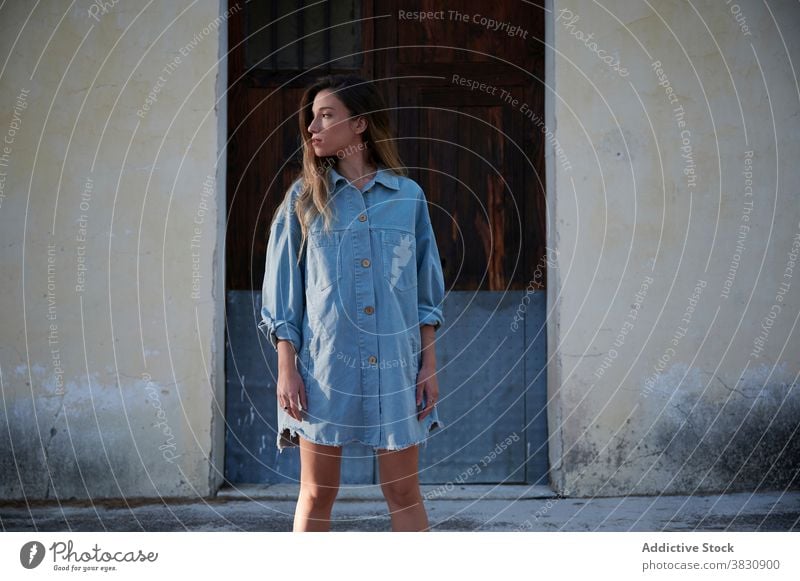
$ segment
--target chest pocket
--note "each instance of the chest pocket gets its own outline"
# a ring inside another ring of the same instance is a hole
[[[414,235],[396,230],[383,230],[382,235],[382,254],[384,275],[388,282],[390,289],[402,291],[417,288],[417,275],[416,244]]]
[[[316,291],[323,291],[331,287],[342,276],[341,261],[341,255],[343,250],[341,246],[342,237],[340,232],[336,231],[328,233],[313,230],[309,235],[307,256],[309,285]]]

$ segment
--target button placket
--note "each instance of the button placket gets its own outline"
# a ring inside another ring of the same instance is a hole
[[[361,361],[365,362],[361,367],[362,384],[363,388],[362,408],[364,425],[372,433],[371,437],[378,441],[380,437],[380,380],[379,371],[376,367],[378,360],[379,350],[376,319],[373,315],[376,293],[373,269],[369,268],[373,262],[373,252],[380,250],[372,248],[371,229],[364,197],[354,188],[347,188],[348,196],[348,203],[353,211],[350,215],[358,215],[358,220],[351,223],[352,248],[354,257],[360,257],[361,268],[354,268],[355,296],[354,324],[357,334]]]

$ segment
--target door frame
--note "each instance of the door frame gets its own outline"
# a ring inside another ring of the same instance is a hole
[[[225,256],[223,252],[218,255],[216,276],[213,283],[215,288],[221,288],[222,292],[216,292],[215,313],[215,338],[217,346],[222,345],[213,352],[214,362],[211,383],[220,404],[213,406],[210,430],[212,443],[209,457],[212,468],[209,478],[214,490],[218,490],[225,481],[225,439],[226,417],[224,404],[227,386],[226,352],[225,341],[227,322],[226,313],[227,281]],[[554,333],[561,313],[550,311],[556,302],[559,283],[558,265],[548,263],[548,282],[546,290],[547,336],[547,357],[545,367],[547,384],[548,478],[548,485],[555,490],[563,489],[561,462],[563,455],[563,443],[561,436],[562,401],[559,394],[562,377],[555,357],[558,336]],[[217,93],[218,161],[216,171],[216,202],[223,211],[218,213],[218,245],[224,246],[228,216],[227,168],[229,67],[228,62],[230,54],[228,26],[219,27],[220,55],[226,55],[218,60]],[[544,22],[545,42],[543,83],[545,87],[544,106],[545,124],[557,138],[555,111],[556,98],[555,89],[548,81],[555,78],[554,21],[554,0],[544,0]],[[550,216],[555,212],[557,188],[555,166],[555,145],[545,139],[544,167],[546,179],[545,190],[545,201],[548,212],[546,223],[547,251],[558,251]],[[220,16],[228,13],[231,0],[220,0]]]

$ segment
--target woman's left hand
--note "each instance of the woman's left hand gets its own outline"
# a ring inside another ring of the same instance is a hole
[[[430,365],[423,363],[418,373],[416,389],[416,402],[418,413],[418,420],[422,420],[433,411],[435,405],[438,400],[439,391],[435,365]],[[425,408],[420,410],[424,398],[426,404]]]

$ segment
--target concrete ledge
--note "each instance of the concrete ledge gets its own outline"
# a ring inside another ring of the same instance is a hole
[[[514,500],[548,498],[555,498],[557,494],[546,485],[471,485],[441,484],[439,485],[421,485],[420,489],[425,499],[448,500]],[[217,494],[218,499],[232,499],[296,500],[299,492],[299,484],[287,483],[270,485],[256,484],[244,484],[222,487]],[[336,500],[355,501],[383,501],[383,495],[379,485],[363,485],[341,484]]]

